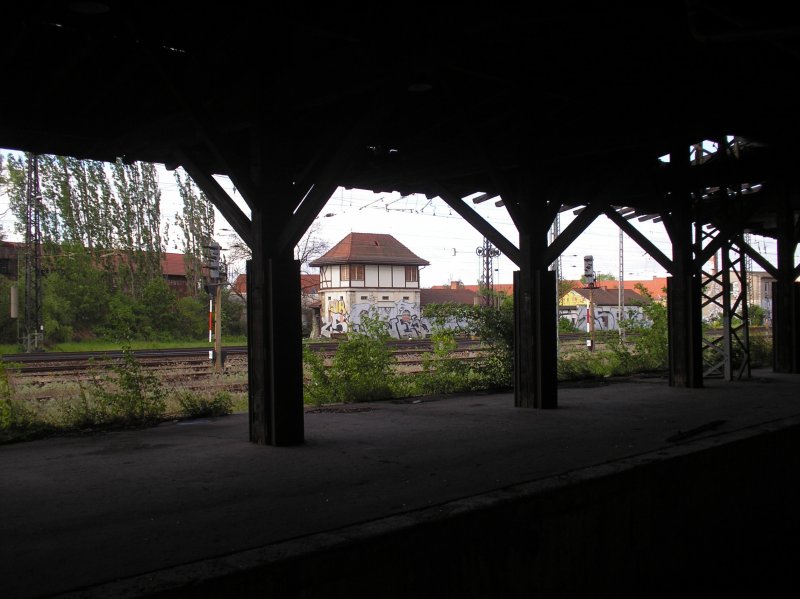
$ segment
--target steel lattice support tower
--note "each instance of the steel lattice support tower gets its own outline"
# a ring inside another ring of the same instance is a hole
[[[494,288],[493,279],[493,268],[494,258],[498,257],[501,252],[491,244],[488,238],[484,238],[483,246],[476,248],[476,254],[483,258],[483,272],[480,280],[480,284],[485,293],[483,300],[483,305],[492,305],[493,299],[490,295]]]
[[[702,286],[701,307],[714,306],[721,316],[722,324],[719,335],[713,334],[712,329],[705,331],[703,338],[704,377],[720,376],[728,380],[747,378],[751,376],[749,343],[748,288],[748,273],[746,255],[733,241],[727,240],[721,246],[721,268],[712,273],[701,267]],[[699,224],[696,229],[698,247],[702,247],[704,242],[712,242],[720,233],[716,229],[704,230]],[[738,364],[733,363],[738,359]]]
[[[21,340],[26,353],[41,349],[43,339],[41,307],[42,303],[41,274],[41,195],[39,183],[38,156],[34,155],[28,155],[27,167],[26,198],[25,264],[25,290],[24,329]]]

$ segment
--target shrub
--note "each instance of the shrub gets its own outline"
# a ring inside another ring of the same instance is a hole
[[[27,403],[14,399],[5,364],[0,360],[0,430],[4,433],[24,433],[38,426],[37,418],[37,414]],[[5,440],[6,434],[1,436]]]
[[[433,352],[423,355],[423,373],[417,376],[420,389],[423,393],[452,393],[470,389],[473,381],[469,378],[470,369],[469,365],[452,354],[458,347],[454,331],[442,328],[434,328],[431,338],[433,346]]]
[[[166,392],[156,375],[145,370],[135,358],[130,348],[126,346],[123,350],[123,360],[112,368],[112,374],[98,379],[96,376],[93,380],[92,401],[99,401],[102,407],[97,413],[105,413],[107,421],[112,421],[121,424],[143,424],[161,418],[166,408]]]
[[[668,345],[668,317],[667,306],[653,300],[652,295],[641,285],[637,285],[637,291],[648,299],[641,306],[646,321],[626,320],[622,321],[622,326],[625,333],[632,333],[631,337],[634,341],[634,348],[631,353],[625,348],[617,348],[619,357],[629,361],[633,370],[648,371],[661,371],[668,367],[669,352]],[[625,352],[629,352],[629,357],[621,356]]]
[[[104,425],[110,418],[107,405],[99,398],[93,395],[88,394],[82,386],[79,397],[65,403],[62,409],[62,420],[64,427],[72,429],[80,429],[93,428]]]
[[[330,403],[336,400],[332,398],[331,381],[328,375],[328,370],[324,362],[324,357],[310,349],[309,345],[303,344],[303,361],[307,374],[304,378],[304,398],[305,402],[320,405],[326,403]]]
[[[305,387],[307,399],[315,403],[338,403],[384,399],[393,395],[395,375],[392,368],[393,359],[386,343],[389,337],[385,322],[373,308],[372,314],[362,315],[359,329],[348,333],[347,340],[339,343],[336,353],[329,369],[325,368],[321,357],[314,355],[308,348],[304,349],[304,359],[310,375],[310,381]]]
[[[222,416],[232,413],[233,407],[233,399],[230,393],[222,391],[218,391],[209,397],[192,391],[184,390],[177,393],[177,399],[184,414],[193,418]]]

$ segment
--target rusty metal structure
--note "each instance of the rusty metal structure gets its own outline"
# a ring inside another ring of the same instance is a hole
[[[300,308],[295,296],[301,274],[292,248],[338,187],[439,196],[515,264],[515,406],[540,409],[556,407],[556,274],[549,267],[595,218],[604,213],[669,273],[670,383],[680,387],[702,387],[704,374],[701,317],[702,267],[717,250],[732,247],[775,277],[775,370],[800,371],[800,296],[796,258],[800,204],[795,182],[800,128],[800,28],[791,8],[773,10],[762,4],[730,7],[708,0],[587,7],[549,3],[534,8],[429,6],[386,15],[370,10],[276,6],[265,9],[234,1],[207,8],[191,3],[77,2],[34,0],[0,8],[0,38],[4,59],[4,93],[0,98],[0,147],[102,160],[146,161],[184,168],[253,251],[248,269],[250,438],[256,444],[293,445],[304,442],[302,395]],[[516,245],[503,237],[463,200],[478,192],[500,197],[519,233]],[[669,257],[630,224],[633,217],[663,221],[673,246]],[[778,256],[775,265],[744,241],[747,233],[777,238]],[[217,183],[213,175],[228,175],[251,209],[246,216]],[[564,207],[584,209],[554,240],[547,235]],[[709,142],[720,150],[697,161],[694,149]],[[703,226],[717,231],[713,239],[694,236]]]

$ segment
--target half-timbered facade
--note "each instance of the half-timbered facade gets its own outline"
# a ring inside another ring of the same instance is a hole
[[[420,294],[419,269],[430,263],[412,252],[390,234],[350,233],[323,256],[310,264],[320,268],[321,333],[325,337],[357,330],[362,315],[373,313],[385,319],[391,336],[401,338],[425,336],[427,327],[420,322]]]

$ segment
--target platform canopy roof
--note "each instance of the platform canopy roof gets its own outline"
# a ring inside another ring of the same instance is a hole
[[[442,186],[462,197],[480,190],[494,196],[526,180],[523,196],[531,202],[555,201],[578,205],[592,197],[653,212],[672,185],[661,157],[676,148],[737,134],[748,141],[734,170],[712,160],[692,176],[691,185],[767,181],[796,160],[800,115],[800,22],[789,8],[770,9],[769,2],[745,3],[743,8],[709,0],[678,2],[573,3],[408,5],[372,4],[358,9],[304,3],[68,1],[32,0],[4,4],[0,11],[0,49],[3,59],[0,99],[0,147],[105,160],[138,160],[176,165],[185,150],[209,173],[227,174],[237,165],[263,164],[268,177],[297,184],[299,201],[307,187],[324,176],[345,187],[435,195]]]

